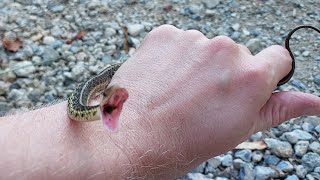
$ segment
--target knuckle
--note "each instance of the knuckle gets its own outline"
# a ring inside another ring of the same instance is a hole
[[[190,30],[185,31],[186,35],[191,36],[189,37],[196,38],[205,37],[203,33],[197,30],[192,29]]]
[[[211,40],[212,47],[213,45],[217,51],[226,51],[224,50],[231,51],[238,50],[239,48],[237,44],[238,43],[236,43],[230,38],[226,36],[221,35],[216,37],[212,39]]]
[[[174,36],[178,31],[182,31],[180,30],[174,26],[173,25],[169,25],[165,24],[167,25],[162,25],[158,27],[157,27],[152,30],[146,35],[145,40],[149,40],[153,41],[163,37],[169,37]]]

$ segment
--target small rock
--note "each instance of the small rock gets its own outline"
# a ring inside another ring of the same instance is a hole
[[[72,69],[71,73],[74,80],[79,80],[79,78],[83,76],[83,74],[86,70],[84,66],[83,62],[80,62],[76,64]]]
[[[279,163],[280,159],[276,156],[272,155],[265,155],[264,160],[265,163],[269,165],[274,165],[275,166]]]
[[[316,126],[320,125],[320,118],[316,116],[307,116],[304,120],[304,122],[310,123],[314,126]]]
[[[247,149],[242,149],[244,150],[239,150],[235,153],[235,157],[242,159],[243,161],[250,162],[252,157],[252,153],[251,150]]]
[[[240,24],[238,23],[236,23],[232,25],[232,29],[235,31],[238,31],[240,27]]]
[[[200,173],[188,173],[186,177],[185,176],[184,180],[210,180],[210,178],[208,178],[204,175]]]
[[[206,8],[212,9],[216,7],[220,2],[220,0],[202,0],[202,1],[204,4]]]
[[[17,76],[22,77],[27,77],[31,74],[33,74],[36,70],[37,69],[33,66],[32,62],[28,61],[24,61],[22,62],[16,64],[16,67],[20,68],[14,71]]]
[[[9,113],[12,108],[8,103],[4,102],[1,102],[0,100],[0,116],[2,116],[8,113]]]
[[[233,158],[231,154],[228,154],[221,157],[220,155],[220,160],[222,165],[226,167],[229,167],[233,165]]]
[[[307,51],[307,50],[303,52],[302,55],[302,56],[307,57],[310,55],[310,51]]]
[[[320,125],[319,125],[315,127],[315,131],[318,133],[320,133]]]
[[[257,52],[261,50],[262,49],[261,40],[256,38],[252,38],[254,39],[250,39],[246,44],[247,48],[248,47],[251,52]]]
[[[200,173],[204,172],[204,168],[206,167],[206,162],[204,162],[192,170],[192,173]]]
[[[0,96],[3,95],[8,94],[6,93],[10,90],[9,89],[10,84],[3,81],[0,81]]]
[[[263,133],[262,132],[258,132],[256,133],[252,135],[251,135],[250,139],[253,141],[258,141],[262,140],[263,136]]]
[[[308,132],[312,132],[314,129],[315,128],[313,124],[306,122],[305,121],[302,125],[302,128],[303,130]]]
[[[235,169],[240,169],[245,163],[242,159],[234,159],[233,164],[233,165]]]
[[[298,177],[303,178],[306,176],[307,172],[308,171],[304,168],[305,167],[301,165],[297,165],[295,168],[295,171]]]
[[[163,10],[167,12],[171,11],[173,7],[172,4],[168,3],[165,3],[163,6]]]
[[[8,100],[13,101],[23,100],[25,96],[25,90],[19,89],[20,90],[16,89],[12,89],[9,93],[8,96]]]
[[[244,180],[254,180],[254,176],[253,165],[249,164],[250,163],[245,163],[241,168],[239,174],[239,179]]]
[[[273,169],[269,167],[260,166],[256,166],[254,169],[255,174],[255,178],[261,180],[271,179],[272,178],[277,177],[277,172]]]
[[[294,148],[295,152],[295,155],[301,157],[306,153],[308,149],[309,143],[308,141],[299,141],[295,144]]]
[[[307,174],[306,176],[307,180],[315,180],[315,179],[311,174]]]
[[[205,11],[205,15],[209,17],[213,16],[217,13],[216,12],[215,10],[207,9]]]
[[[111,37],[115,35],[116,35],[116,30],[112,28],[106,28],[104,33],[106,37]]]
[[[298,140],[309,140],[313,139],[313,136],[309,133],[305,131],[298,129],[296,129],[291,132],[287,132],[283,134],[286,139],[291,143],[293,144],[297,143]]]
[[[144,25],[140,24],[130,24],[126,27],[128,28],[128,33],[133,36],[137,36],[143,32],[144,32]]]
[[[299,180],[298,176],[296,175],[291,175],[289,176],[288,176],[284,179],[287,180]]]
[[[49,5],[47,6],[50,11],[56,13],[58,13],[63,12],[63,11],[65,7],[63,4],[60,4],[52,2],[47,4]]]
[[[36,89],[32,91],[28,94],[28,97],[31,101],[35,103],[38,102],[39,102],[40,98],[42,95],[41,91]]]
[[[51,61],[57,60],[60,56],[58,52],[51,47],[46,47],[45,49],[44,47],[43,54],[40,56],[44,59],[42,60],[50,60],[48,61],[53,60]]]
[[[292,156],[293,152],[293,150],[291,144],[287,142],[278,140],[276,139],[271,138],[267,138],[264,140],[267,145],[270,149],[272,153],[280,157],[282,157],[287,158]]]
[[[83,52],[79,52],[79,53],[75,55],[77,60],[80,61],[85,61],[87,58],[88,60],[88,58],[87,54]]]
[[[261,161],[263,157],[263,153],[260,151],[254,151],[253,153],[252,160],[255,162],[260,162]]]
[[[315,173],[320,173],[320,167],[316,167],[314,170]]]
[[[318,86],[320,86],[320,74],[316,74],[318,75],[315,75],[313,79],[314,83]]]
[[[47,45],[51,45],[52,44],[55,42],[55,38],[52,36],[45,36],[43,39],[43,43]]]
[[[306,168],[307,172],[310,172],[314,170],[315,168],[320,166],[320,155],[316,153],[310,152],[306,154],[302,157],[301,161],[303,166]]]
[[[307,88],[307,86],[300,80],[296,79],[292,79],[290,82],[292,85],[300,90],[306,90]]]
[[[277,166],[278,169],[282,171],[287,173],[292,171],[294,167],[293,166],[289,161],[286,161],[282,160],[282,162],[281,160]]]
[[[212,158],[208,160],[207,159],[208,166],[210,166],[214,168],[216,168],[220,166],[221,165],[221,161],[217,158],[213,157],[215,158]]]
[[[310,150],[314,152],[315,153],[320,154],[320,143],[315,141],[316,142],[312,142],[309,146]]]

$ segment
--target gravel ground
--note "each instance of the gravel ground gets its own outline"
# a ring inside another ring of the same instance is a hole
[[[124,61],[133,54],[147,32],[162,24],[172,24],[179,28],[186,29],[197,29],[203,33],[209,38],[219,35],[227,35],[237,42],[248,46],[253,53],[257,53],[264,48],[274,44],[283,44],[285,36],[293,28],[302,24],[309,24],[319,27],[320,21],[320,0],[257,0],[253,1],[237,0],[204,0],[200,1],[190,0],[147,1],[143,0],[58,0],[54,1],[44,0],[1,0],[0,5],[0,30],[1,38],[15,42],[12,48],[14,52],[9,52],[4,43],[0,41],[0,113],[16,112],[65,98],[71,93],[78,83],[99,72],[108,64],[118,61]],[[249,144],[208,160],[180,179],[215,179],[219,180],[230,179],[285,179],[289,180],[302,179],[320,179],[320,119],[314,116],[292,119],[264,133],[260,132],[255,134],[248,140]],[[319,52],[320,36],[308,30],[301,30],[294,34],[291,43],[297,62],[297,70],[292,80],[279,89],[302,91],[320,95],[320,57]],[[125,32],[122,27],[127,27],[129,35],[129,51],[126,53],[125,38]],[[256,149],[251,145],[260,145]]]

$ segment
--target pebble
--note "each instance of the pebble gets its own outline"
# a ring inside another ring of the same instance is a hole
[[[52,36],[45,36],[43,39],[43,43],[47,45],[51,45],[52,44],[55,42],[55,38]]]
[[[314,126],[316,126],[320,125],[320,118],[316,116],[307,116],[304,120],[304,122],[310,123]]]
[[[320,154],[320,143],[315,141],[313,142],[309,145],[310,150],[314,152],[315,153]]]
[[[318,133],[320,133],[320,125],[319,125],[315,127],[315,131]]]
[[[254,172],[252,164],[249,163],[245,163],[240,169],[239,175],[239,179],[242,180],[254,180]]]
[[[283,161],[280,161],[276,167],[280,170],[286,173],[293,171],[294,168],[292,164],[288,161],[287,161],[281,160]]]
[[[128,31],[128,33],[133,36],[137,36],[141,34],[143,31],[144,33],[144,25],[140,24],[129,24],[127,25]]]
[[[255,179],[264,180],[265,180],[277,177],[277,172],[273,169],[269,167],[260,166],[256,166],[254,169],[255,175]]]
[[[19,68],[20,69],[18,69],[14,71],[15,73],[18,77],[27,77],[31,75],[29,74],[33,74],[36,70],[37,69],[33,66],[32,62],[28,61],[22,61],[24,62],[20,62],[15,65],[15,66]]]
[[[204,172],[204,168],[206,167],[206,162],[203,162],[203,163],[199,165],[191,171],[193,172],[191,173],[200,173]]]
[[[116,30],[112,28],[106,28],[104,32],[105,36],[107,37],[111,37],[116,35]]]
[[[232,25],[232,29],[235,31],[238,31],[240,27],[240,24],[238,23],[236,23]]]
[[[293,79],[289,82],[292,84],[292,85],[300,90],[306,90],[307,88],[307,87],[301,80]]]
[[[295,167],[295,171],[298,177],[303,178],[307,175],[308,172],[307,171],[303,165],[298,165]]]
[[[233,164],[233,165],[235,169],[240,169],[245,163],[242,159],[234,159]]]
[[[251,52],[255,53],[256,52],[260,51],[262,49],[261,40],[256,38],[253,38],[251,39],[245,44]]]
[[[9,88],[10,84],[3,81],[0,81],[0,96],[7,94],[7,93],[9,90]]]
[[[63,4],[59,4],[54,2],[52,2],[48,4],[48,9],[53,12],[55,13],[59,13],[63,12],[63,11],[65,7]]]
[[[82,62],[77,63],[74,67],[73,67],[71,72],[72,76],[73,81],[74,80],[78,80],[77,81],[81,78],[79,77],[83,77],[83,73],[87,70],[84,68],[84,63]]]
[[[252,156],[252,160],[255,162],[260,162],[261,161],[263,157],[263,153],[260,151],[254,151]]]
[[[210,180],[210,178],[208,178],[204,175],[200,173],[188,173],[186,177],[185,176],[184,180]]]
[[[306,154],[307,150],[308,150],[309,142],[307,141],[298,141],[295,145],[294,147],[295,155],[301,157],[305,154]]]
[[[310,123],[306,122],[305,121],[302,125],[302,129],[305,131],[310,132],[308,133],[312,133],[314,129],[314,125]]]
[[[309,152],[303,156],[301,160],[302,161],[302,165],[306,168],[307,172],[309,172],[313,171],[316,167],[320,167],[320,155],[316,153],[310,152]]]
[[[291,175],[289,176],[288,176],[284,179],[287,180],[299,180],[298,176],[296,175]]]
[[[226,154],[228,155],[218,156],[218,157],[220,160],[222,165],[226,167],[229,167],[233,165],[233,158],[231,154]]]
[[[313,77],[313,82],[318,86],[320,86],[320,74],[318,74]]]
[[[251,150],[247,149],[242,149],[244,150],[239,150],[235,152],[235,157],[242,159],[243,161],[250,162],[252,157],[252,153]]]
[[[276,157],[278,156],[270,155],[265,155],[264,160],[264,161],[266,164],[275,166],[280,162],[280,158]]]
[[[262,140],[263,136],[263,133],[262,132],[258,132],[250,136],[250,139],[253,141],[258,141]]]
[[[0,101],[0,117],[8,113],[9,113],[12,108],[8,103]]]
[[[267,138],[264,140],[268,147],[271,151],[271,152],[280,157],[287,158],[292,156],[293,152],[293,150],[291,144],[287,142],[278,140],[279,139]]]
[[[41,54],[41,57],[44,59],[42,60],[47,60],[52,61],[57,60],[60,56],[58,52],[51,47],[46,47],[45,49],[44,47],[43,54]]]
[[[287,132],[282,135],[292,144],[293,144],[297,143],[300,140],[309,140],[313,139],[313,136],[309,133],[305,131],[298,129],[296,129],[291,132]]]
[[[310,55],[310,51],[305,50],[307,51],[302,52],[302,56],[307,57]]]
[[[216,7],[220,2],[220,0],[202,0],[202,1],[204,4],[206,8],[212,9]]]

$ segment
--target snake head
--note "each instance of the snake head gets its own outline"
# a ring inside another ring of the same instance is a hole
[[[118,87],[119,86],[111,86],[110,88],[106,89],[106,90],[103,94],[103,98],[100,104],[101,117],[103,124],[105,128],[114,131],[117,129],[118,125],[119,117],[124,103],[128,98],[128,93],[126,89]]]

